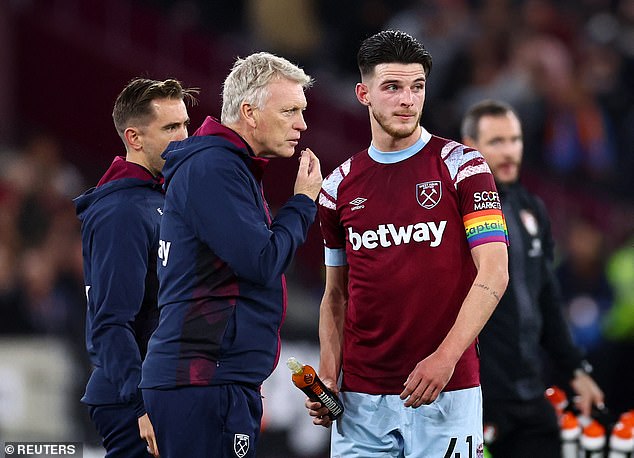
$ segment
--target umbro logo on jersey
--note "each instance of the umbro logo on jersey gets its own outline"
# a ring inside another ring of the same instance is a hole
[[[354,206],[350,210],[353,211],[364,208],[366,206],[362,205],[368,199],[360,197],[358,197],[348,203]]]

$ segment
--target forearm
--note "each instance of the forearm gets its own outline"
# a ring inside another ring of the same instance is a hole
[[[344,310],[345,306],[341,304],[336,305],[325,298],[321,302],[320,313],[319,335],[320,343],[320,377],[332,380],[336,382],[341,369],[342,354],[343,346],[343,330]]]
[[[498,303],[502,293],[506,287],[505,283],[495,279],[477,278],[464,301],[455,323],[437,350],[444,354],[453,361],[457,362],[467,348],[474,340],[480,332],[490,317]]]
[[[502,250],[497,250],[501,259],[495,262],[480,262],[476,260],[478,272],[474,281],[464,301],[454,324],[436,351],[454,363],[458,360],[479,334],[495,309],[506,288],[508,281],[508,276],[506,256],[506,247]]]
[[[347,266],[327,267],[326,274],[326,288],[320,307],[320,320],[319,327],[320,349],[320,376],[336,383],[342,366],[343,334],[344,322],[347,304]]]

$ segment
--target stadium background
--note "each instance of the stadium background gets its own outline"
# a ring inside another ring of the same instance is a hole
[[[460,117],[468,105],[484,97],[497,97],[516,105],[525,127],[525,184],[544,199],[553,218],[566,309],[576,341],[586,349],[613,415],[634,407],[634,291],[634,190],[634,0],[388,0],[235,0],[229,1],[151,0],[0,0],[0,440],[83,440],[91,450],[98,450],[97,439],[78,400],[89,370],[83,347],[84,300],[79,228],[70,199],[95,183],[115,155],[124,152],[110,118],[113,101],[126,82],[137,75],[160,79],[171,77],[201,89],[200,104],[189,111],[194,128],[208,115],[219,116],[221,84],[235,57],[263,49],[278,53],[300,64],[317,82],[308,93],[307,130],[300,146],[309,146],[319,155],[325,174],[350,155],[367,146],[369,135],[367,114],[354,98],[356,48],[363,37],[387,27],[400,28],[420,38],[434,57],[423,121],[431,133],[458,139]],[[303,396],[292,384],[283,363],[264,387],[266,415],[260,457],[323,457],[328,444],[324,429],[313,428],[303,410]],[[321,242],[316,226],[289,272],[291,288],[283,357],[294,355],[308,363],[317,364],[317,317],[323,279]],[[264,187],[273,209],[292,192],[296,161],[272,163]]]

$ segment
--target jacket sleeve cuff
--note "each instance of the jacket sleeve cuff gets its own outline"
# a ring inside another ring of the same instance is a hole
[[[139,418],[143,416],[147,413],[144,404],[143,397],[140,389],[138,395],[136,398],[134,404],[134,408],[138,419]]]
[[[291,200],[295,200],[299,202],[312,203],[312,204],[316,209],[316,205],[315,201],[305,194],[301,193],[297,193],[299,194],[294,194],[291,198]]]

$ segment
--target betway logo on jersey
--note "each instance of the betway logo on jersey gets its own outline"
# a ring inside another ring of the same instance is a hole
[[[386,248],[392,246],[397,246],[403,244],[429,242],[431,247],[436,247],[440,245],[447,222],[448,221],[440,221],[440,223],[432,222],[421,222],[404,226],[397,227],[393,224],[380,224],[376,230],[367,230],[362,233],[356,233],[352,227],[347,228],[348,234],[348,240],[351,245],[353,250],[357,251],[363,247],[369,249],[373,249],[380,246]]]
[[[496,209],[501,210],[501,205],[498,192],[492,191],[482,191],[480,192],[475,192],[473,195],[474,207],[474,211],[492,209]]]

